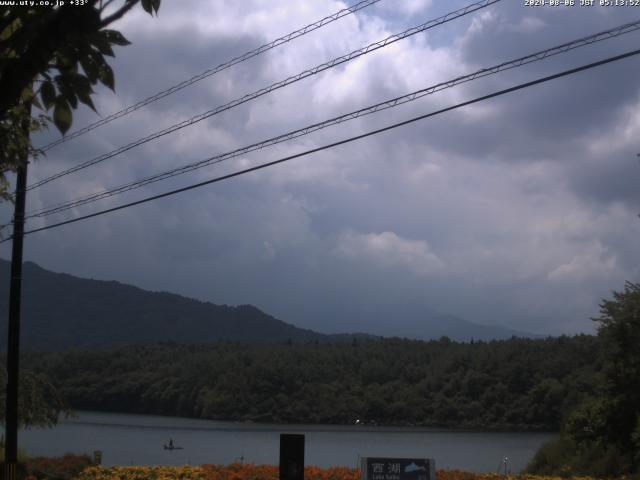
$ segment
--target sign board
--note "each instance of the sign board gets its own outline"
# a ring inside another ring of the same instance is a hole
[[[302,434],[280,434],[280,441],[279,474],[279,480],[304,480],[304,465],[305,443],[305,436]]]
[[[361,480],[435,480],[435,459],[394,458],[367,457],[361,458]]]

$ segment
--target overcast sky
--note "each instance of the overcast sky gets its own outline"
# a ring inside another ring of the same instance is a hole
[[[435,310],[478,323],[503,325],[540,334],[591,332],[599,301],[628,281],[639,281],[640,188],[640,58],[635,57],[460,109],[360,141],[304,157],[268,169],[133,208],[26,237],[24,257],[48,269],[91,278],[115,280],[153,290],[164,290],[220,304],[252,304],[287,322],[324,332],[381,330],[379,317],[394,328]],[[640,7],[526,7],[523,0],[505,0],[469,16],[435,28],[265,96],[28,193],[27,211],[115,186],[232,149],[627,22],[640,19]],[[116,94],[100,88],[94,103],[104,116],[269,41],[346,7],[347,3],[330,0],[247,0],[243,1],[163,0],[158,18],[151,18],[139,8],[116,25],[133,44],[118,49],[112,64],[116,73]],[[30,167],[30,183],[358,48],[466,5],[458,0],[381,0],[378,4],[232,68],[55,149]],[[95,211],[322,145],[555,72],[637,48],[640,38],[637,32],[441,92],[406,105],[319,132],[40,221],[30,222],[29,228]],[[72,131],[100,117],[86,109],[78,110]],[[41,146],[59,135],[54,129],[34,141]],[[10,258],[9,244],[3,243],[0,256]],[[0,211],[4,220],[11,218],[6,204]]]

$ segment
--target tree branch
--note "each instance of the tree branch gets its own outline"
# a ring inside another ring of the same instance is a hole
[[[8,109],[12,107],[20,97],[21,92],[33,81],[40,72],[45,71],[55,53],[59,48],[80,35],[95,31],[100,28],[99,13],[93,8],[65,8],[53,10],[50,14],[31,21],[24,27],[32,27],[38,22],[38,28],[33,29],[33,39],[28,42],[22,52],[6,66],[2,70],[0,78],[0,119],[4,118]],[[78,31],[81,24],[82,31]]]
[[[104,28],[115,21],[119,19],[123,16],[140,1],[138,0],[126,0],[126,4],[112,14],[102,20],[100,24],[100,28]]]
[[[116,0],[107,0],[107,1],[103,3],[101,1],[100,10],[102,12],[111,4]]]

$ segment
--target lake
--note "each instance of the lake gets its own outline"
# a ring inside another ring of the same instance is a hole
[[[95,450],[103,451],[103,465],[172,465],[239,462],[259,464],[278,464],[279,433],[305,433],[305,461],[306,465],[357,467],[361,456],[414,457],[435,459],[437,468],[460,469],[478,472],[496,471],[506,456],[508,469],[514,473],[524,468],[539,446],[556,435],[552,433],[497,433],[458,431],[431,428],[312,425],[291,425],[236,423],[170,417],[89,412],[77,412],[77,417],[64,420],[52,429],[32,429],[20,431],[19,445],[30,454],[56,456],[69,452],[90,454]],[[184,449],[169,451],[162,446],[170,440]]]

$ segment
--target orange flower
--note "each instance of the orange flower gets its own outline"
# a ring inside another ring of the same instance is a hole
[[[219,465],[210,464],[201,466],[163,467],[94,467],[86,469],[74,478],[77,480],[279,480],[279,470],[277,466],[269,465],[235,464]],[[522,474],[505,476],[493,473],[480,474],[457,470],[437,470],[436,475],[438,480],[562,480],[557,477],[547,477]],[[322,468],[315,466],[306,466],[305,471],[305,480],[360,480],[360,471],[356,469],[341,467]],[[571,480],[595,480],[590,478],[584,477]]]

